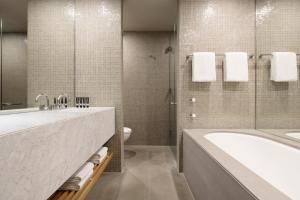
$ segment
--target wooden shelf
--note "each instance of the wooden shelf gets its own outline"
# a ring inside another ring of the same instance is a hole
[[[113,155],[112,153],[108,153],[108,154],[104,161],[100,164],[95,166],[93,175],[91,177],[79,191],[63,191],[59,190],[54,193],[48,200],[84,200],[97,181],[100,177],[109,163],[112,159]]]

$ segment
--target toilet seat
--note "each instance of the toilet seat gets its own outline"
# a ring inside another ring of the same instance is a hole
[[[124,141],[126,141],[130,138],[132,131],[133,130],[127,127],[125,127],[123,128],[124,136]]]

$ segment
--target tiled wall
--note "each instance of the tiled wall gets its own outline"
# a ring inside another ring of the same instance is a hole
[[[48,94],[52,102],[54,97],[56,97],[62,93],[67,93],[73,100],[74,94],[74,24],[74,12],[75,4],[73,0],[29,0],[28,3],[28,106],[35,106],[34,99],[40,93],[44,93]]]
[[[109,147],[114,153],[114,157],[109,167],[108,171],[121,171],[123,156],[122,151],[123,147],[122,126],[123,128],[122,97],[122,46],[121,23],[121,0],[75,0],[42,0],[30,0],[28,8],[28,55],[29,59],[28,64],[28,98],[29,106],[33,105],[34,99],[38,93],[44,92],[50,95],[51,99],[63,92],[67,92],[72,99],[76,96],[89,96],[91,99],[91,106],[112,106],[116,107],[116,119],[117,133],[109,142]]]
[[[3,33],[2,44],[3,51],[2,58],[3,56],[2,69],[3,74],[2,78],[3,88],[2,98],[4,103],[10,103],[19,104],[21,105],[9,106],[4,106],[3,109],[12,109],[25,108],[27,105],[27,48],[26,39],[27,37],[25,33]]]
[[[210,51],[218,53],[222,53],[230,51],[244,51],[254,55],[255,51],[255,0],[192,0],[179,0],[179,57],[177,69],[178,75],[177,79],[178,87],[178,113],[177,117],[178,123],[178,135],[177,139],[178,149],[179,168],[181,169],[182,165],[181,158],[182,154],[182,128],[255,128],[255,61],[250,59],[250,65],[249,82],[245,83],[229,83],[223,82],[222,58],[218,58],[217,63],[217,81],[210,83],[193,83],[191,80],[191,63],[186,63],[186,56],[198,51]],[[188,100],[193,97],[197,98],[197,103],[191,104]],[[190,113],[194,113],[198,116],[193,120],[189,117]]]
[[[270,80],[270,57],[258,58],[257,69],[257,128],[290,128],[300,128],[300,82],[280,83],[276,83]],[[279,51],[288,51],[300,53],[300,0],[257,0],[257,55]],[[300,59],[298,59],[298,63],[300,63]]]
[[[117,133],[108,144],[114,153],[113,159],[109,167],[109,171],[121,171],[123,156],[123,141],[122,132],[123,122],[122,99],[122,43],[121,20],[121,0],[76,0],[76,96],[86,96],[90,97],[91,106],[111,106],[116,107],[116,123]]]
[[[170,45],[170,41],[172,33],[168,32],[127,32],[123,34],[123,47],[124,69],[124,122],[125,126],[132,128],[133,131],[131,136],[127,143],[133,145],[170,145],[171,138],[169,116],[169,102],[170,98],[169,89],[170,86],[169,81],[170,54],[164,52]]]

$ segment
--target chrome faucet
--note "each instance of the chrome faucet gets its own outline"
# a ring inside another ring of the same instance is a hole
[[[37,95],[36,99],[35,100],[36,104],[38,102],[41,97],[45,97],[46,101],[46,105],[41,105],[39,106],[39,110],[48,110],[50,105],[48,96],[47,95],[42,93],[42,94]]]
[[[68,98],[69,98],[67,94],[62,94],[58,96],[57,99],[58,107],[60,108],[64,108],[68,107]],[[65,101],[62,102],[63,98]]]

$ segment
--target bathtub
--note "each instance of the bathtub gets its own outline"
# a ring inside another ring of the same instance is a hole
[[[192,191],[196,199],[203,199],[207,200],[214,199],[230,200],[263,199],[267,200],[288,199],[300,199],[300,192],[299,188],[300,176],[300,150],[285,144],[276,141],[285,142],[285,139],[274,136],[253,130],[228,130],[224,131],[216,130],[184,130],[183,143],[183,170]]]
[[[300,129],[261,129],[259,130],[267,133],[274,134],[274,135],[288,139],[294,140],[299,142],[300,138]]]

